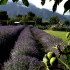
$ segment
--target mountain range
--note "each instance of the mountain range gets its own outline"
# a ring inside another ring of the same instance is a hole
[[[70,20],[70,15],[64,15],[66,18]]]
[[[69,17],[66,16],[68,15],[64,16],[56,12],[54,14],[53,12],[48,10],[48,9],[43,8],[41,9],[30,3],[29,6],[29,7],[24,6],[22,3],[22,2],[15,3],[11,2],[9,2],[5,5],[1,5],[0,8],[0,10],[4,10],[7,11],[7,12],[10,17],[14,17],[19,14],[24,15],[29,11],[30,11],[36,14],[37,16],[42,17],[43,20],[47,20],[52,16],[56,16],[54,15],[58,16],[58,17],[61,21],[65,20],[69,20],[70,21],[70,19],[69,19],[70,15]]]

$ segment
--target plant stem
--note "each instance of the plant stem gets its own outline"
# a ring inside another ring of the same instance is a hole
[[[58,58],[59,61],[66,66],[66,68],[70,70],[70,66],[69,68],[68,65],[64,63],[61,59]]]

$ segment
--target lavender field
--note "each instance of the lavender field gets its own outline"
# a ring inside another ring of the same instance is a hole
[[[1,68],[0,70],[45,70],[44,68],[44,64],[42,63],[42,59],[45,53],[47,53],[52,47],[58,45],[56,44],[61,44],[63,42],[62,39],[60,39],[50,35],[51,34],[46,33],[40,29],[39,29],[35,27],[32,28],[28,27],[24,27],[20,25],[21,26],[0,26],[0,57],[1,55],[0,60],[0,68]],[[64,42],[61,46],[61,50],[62,48],[65,44]],[[54,50],[53,50],[57,55],[58,53],[58,51]]]

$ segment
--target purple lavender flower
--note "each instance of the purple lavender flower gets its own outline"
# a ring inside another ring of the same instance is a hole
[[[21,54],[28,55],[33,57],[37,57],[38,58],[39,56],[39,59],[41,55],[37,48],[37,46],[33,36],[32,35],[29,27],[26,27],[20,34],[14,46],[14,48],[11,53],[11,57],[14,57]]]
[[[33,57],[33,58],[29,56],[21,55],[17,56],[15,58],[11,59],[8,61],[4,63],[4,70],[44,70],[44,64],[37,59],[38,58]]]
[[[36,35],[42,45],[45,49],[45,52],[49,51],[52,47],[57,45],[60,44],[61,44],[60,48],[62,49],[62,47],[66,44],[62,41],[62,39],[58,38],[47,33],[42,30],[35,27],[33,28],[32,29],[33,33]],[[54,52],[57,53],[59,52],[53,49]],[[62,44],[61,45],[62,42],[64,43]]]
[[[22,29],[23,29],[23,26],[0,26],[0,57],[1,55],[0,59],[0,63],[2,63],[8,58],[12,47],[13,47],[14,43]]]

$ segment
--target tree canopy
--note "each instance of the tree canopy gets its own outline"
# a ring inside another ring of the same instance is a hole
[[[63,14],[65,14],[70,8],[69,4],[70,6],[70,0],[67,0],[64,4],[64,10]],[[54,13],[57,9],[57,5],[58,5],[64,0],[54,0],[54,4],[52,9]],[[22,0],[22,2],[24,5],[28,7],[29,5],[29,4],[28,0]],[[0,5],[3,5],[7,3],[9,1],[7,0],[0,0]],[[41,0],[41,5],[43,6],[44,5],[46,0]],[[17,3],[19,0],[12,0],[12,1]],[[53,0],[48,0],[51,1]]]
[[[59,19],[57,16],[51,16],[49,20],[50,24],[58,24],[60,20]]]

